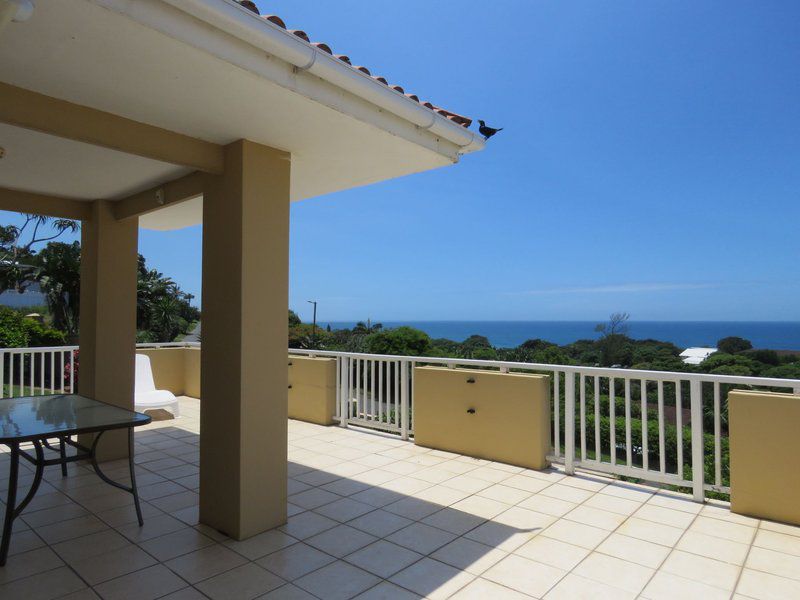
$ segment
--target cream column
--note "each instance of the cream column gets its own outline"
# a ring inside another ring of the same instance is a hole
[[[133,410],[134,402],[137,280],[138,218],[117,221],[113,215],[113,204],[108,201],[94,201],[90,218],[82,222],[81,235],[81,269],[78,391],[82,395]],[[105,433],[98,447],[98,456],[101,461],[128,457],[127,431],[111,431]],[[81,436],[82,443],[87,444],[92,436]]]
[[[208,175],[204,184],[203,227],[200,484],[200,521],[236,539],[244,539],[286,522],[288,372],[287,367],[287,341],[290,155],[243,139],[225,147],[225,172],[221,175]]]

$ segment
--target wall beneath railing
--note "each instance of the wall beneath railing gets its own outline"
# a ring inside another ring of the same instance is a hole
[[[178,396],[183,395],[200,399],[200,348],[188,347],[158,347],[156,348],[137,348],[137,354],[147,355],[150,359],[156,389],[167,390]]]

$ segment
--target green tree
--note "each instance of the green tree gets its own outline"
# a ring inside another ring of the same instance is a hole
[[[200,317],[199,310],[191,305],[192,295],[184,292],[180,288],[173,280],[154,269],[148,269],[144,257],[139,254],[137,274],[137,340],[144,342],[172,342],[179,334],[185,334]]]
[[[289,309],[288,314],[288,323],[289,327],[297,326],[301,324],[301,319],[293,310]]]
[[[68,340],[73,341],[77,338],[79,326],[80,300],[80,245],[77,241],[72,243],[50,242],[39,252],[34,277],[45,297],[52,320],[53,327],[64,332]]]
[[[719,340],[717,343],[717,348],[720,353],[731,354],[737,354],[737,353],[752,349],[752,344],[750,341],[740,337],[734,336],[730,336]]]
[[[431,343],[430,337],[424,332],[408,326],[397,327],[397,328],[382,330],[366,337],[366,346],[369,353],[377,354],[415,356],[424,356],[430,347]]]
[[[21,226],[9,225],[0,227],[0,292],[13,289],[21,293],[35,280],[34,271],[37,263],[36,246],[56,239],[66,232],[76,232],[80,226],[78,221],[66,219],[59,219],[38,215],[23,213],[24,221]]]

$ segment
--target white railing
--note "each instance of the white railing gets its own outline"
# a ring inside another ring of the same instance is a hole
[[[649,482],[691,488],[697,501],[702,501],[707,491],[729,493],[727,478],[727,393],[734,387],[763,388],[800,394],[800,380],[543,364],[452,358],[393,356],[313,350],[288,349],[290,354],[335,358],[336,364],[336,418],[343,427],[354,425],[392,432],[407,440],[414,433],[414,366],[435,365],[549,374],[551,382],[552,461],[563,464],[567,473],[574,473],[577,468],[630,477]],[[70,392],[76,385],[77,346],[0,349],[0,397]],[[199,348],[200,343],[137,344],[137,348],[180,347]],[[706,478],[706,442],[711,446],[709,474]],[[704,432],[704,420],[709,424],[709,433]]]
[[[77,346],[55,346],[57,347],[0,348],[0,398],[15,396],[31,396],[64,393],[69,393],[76,390],[80,359]],[[200,343],[149,343],[137,344],[137,348],[199,347]]]
[[[563,464],[567,473],[573,474],[577,468],[634,478],[649,482],[691,488],[696,501],[702,501],[707,491],[730,493],[726,482],[729,466],[726,459],[727,392],[734,387],[763,388],[800,394],[800,380],[527,363],[451,358],[392,356],[309,350],[290,349],[290,353],[337,359],[337,418],[342,426],[355,425],[396,432],[406,439],[413,434],[413,387],[414,367],[418,365],[439,365],[549,374],[551,378],[552,426],[552,461]],[[712,422],[713,471],[706,481],[706,462],[704,420]]]

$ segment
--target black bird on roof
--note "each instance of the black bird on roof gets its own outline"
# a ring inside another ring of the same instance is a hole
[[[488,139],[503,129],[504,128],[494,128],[487,126],[483,120],[478,120],[479,124],[480,124],[479,131],[486,139]]]

